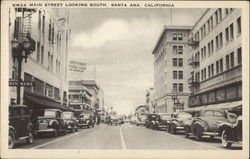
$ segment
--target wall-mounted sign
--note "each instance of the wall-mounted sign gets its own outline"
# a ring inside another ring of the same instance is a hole
[[[20,86],[25,87],[30,87],[34,86],[34,82],[32,81],[20,81]],[[10,87],[14,87],[18,85],[18,81],[16,80],[9,80],[9,85]]]
[[[69,71],[72,72],[85,72],[86,70],[86,63],[82,62],[75,61],[71,60],[70,62],[69,60]]]

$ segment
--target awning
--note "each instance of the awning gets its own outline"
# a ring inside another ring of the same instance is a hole
[[[25,104],[32,108],[37,109],[47,109],[51,108],[55,109],[59,109],[63,111],[74,111],[71,108],[64,106],[59,103],[58,103],[55,101],[47,97],[40,96],[28,93],[24,93],[24,98]]]
[[[213,104],[204,106],[197,107],[185,109],[184,111],[197,111],[203,109],[217,109],[230,110],[235,108],[238,107],[242,106],[242,101],[233,101],[235,102],[230,102],[217,104]]]
[[[215,104],[206,106],[206,108],[212,109],[210,108],[219,109],[229,110],[242,105],[242,101],[233,101],[235,102],[230,102],[218,104]]]

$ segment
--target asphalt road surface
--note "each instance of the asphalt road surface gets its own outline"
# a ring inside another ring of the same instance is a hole
[[[120,126],[109,126],[102,124],[93,128],[79,129],[78,132],[69,133],[55,138],[54,137],[44,136],[34,140],[33,144],[28,145],[24,143],[18,143],[15,148],[18,149],[105,149],[117,149],[140,150],[144,149],[147,150],[228,150],[223,148],[218,137],[212,140],[209,138],[204,138],[200,141],[197,141],[193,138],[185,138],[182,132],[176,135],[168,133],[165,131],[159,131],[146,128],[142,126],[136,126],[128,124],[124,124]],[[240,150],[243,148],[238,144],[233,144],[231,149],[236,150]]]

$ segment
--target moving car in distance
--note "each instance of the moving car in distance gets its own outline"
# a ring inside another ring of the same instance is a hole
[[[63,113],[61,110],[57,109],[45,109],[44,112],[43,116],[39,116],[38,119],[38,130],[35,130],[37,135],[44,134],[51,134],[55,137],[59,135],[60,133],[67,134],[67,130],[66,128],[67,126],[63,118]]]
[[[74,113],[69,111],[65,111],[64,113],[63,111],[63,117],[66,125],[67,125],[66,129],[71,132],[73,132],[73,130],[76,131],[78,131],[78,124],[74,116]]]
[[[192,115],[189,113],[182,111],[180,112],[176,112],[171,114],[171,118],[169,122],[167,122],[166,132],[170,132],[174,134],[180,131],[184,131],[184,124],[187,120],[191,120]]]
[[[33,143],[33,134],[32,125],[30,120],[30,116],[28,112],[27,106],[23,105],[10,105],[9,108],[9,135],[8,144],[8,148],[11,149],[15,146],[16,142],[19,141],[26,140],[26,143],[30,144]]]
[[[88,114],[83,114],[83,113],[79,115],[78,120],[78,125],[80,128],[87,127],[87,128],[94,127],[95,122],[93,116],[94,115]]]
[[[204,108],[195,112],[193,112],[193,116],[190,122],[185,122],[184,128],[185,130],[185,137],[189,137],[189,135],[194,135],[196,140],[200,140],[202,137],[203,136],[210,136],[211,139],[215,138],[214,137],[219,135],[219,127],[215,124],[219,121],[227,122],[231,122],[230,121],[227,115],[226,111],[222,110]]]
[[[231,148],[232,144],[234,143],[238,143],[242,144],[242,106],[239,106],[232,110],[233,113],[237,114],[237,116],[236,123],[232,123],[227,121],[221,121],[217,122],[217,126],[219,127],[219,133],[221,136],[221,138],[222,146],[226,148]]]
[[[111,115],[109,120],[107,124],[110,125],[117,125],[115,126],[120,125],[122,124],[122,116],[118,115]]]

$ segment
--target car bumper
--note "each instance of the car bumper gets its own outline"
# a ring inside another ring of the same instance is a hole
[[[53,128],[49,129],[37,130],[34,132],[39,133],[44,133],[55,132],[57,130],[55,129],[51,129]]]
[[[76,127],[70,125],[66,127],[67,130],[71,130],[75,128]]]
[[[176,130],[184,130],[184,127],[182,126],[178,126],[177,125]]]
[[[79,123],[78,126],[89,126],[89,124],[85,123]]]
[[[166,125],[158,125],[159,128],[166,128]]]
[[[212,136],[218,136],[220,134],[217,132],[203,132],[203,135]]]

